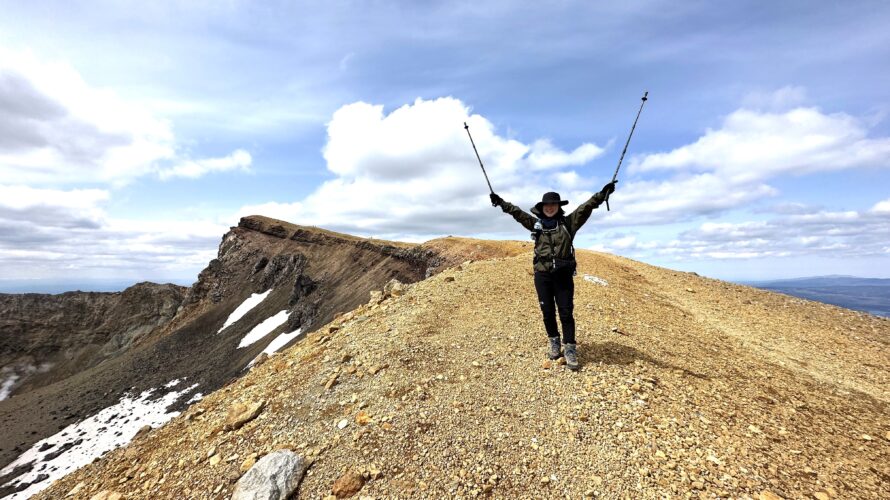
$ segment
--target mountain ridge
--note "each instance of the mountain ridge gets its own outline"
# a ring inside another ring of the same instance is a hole
[[[454,255],[396,294],[365,294],[363,304],[317,325],[297,343],[251,368],[247,374],[211,394],[168,423],[53,484],[36,498],[88,498],[102,491],[118,491],[130,498],[228,498],[238,479],[254,460],[282,447],[298,452],[313,463],[298,489],[301,497],[329,496],[337,479],[356,478],[362,495],[422,498],[489,495],[506,498],[602,496],[612,498],[659,498],[665,496],[800,497],[881,498],[890,477],[890,430],[888,426],[890,321],[867,314],[656,267],[612,255],[580,250],[575,304],[582,369],[577,375],[543,358],[545,340],[531,278],[531,247],[525,243],[439,240],[439,248]],[[234,430],[225,425],[237,405],[259,408],[255,417]],[[462,247],[489,246],[487,258],[457,264]],[[211,296],[212,285],[200,293]]]
[[[452,264],[458,256],[484,254],[492,250],[473,239],[445,238],[422,244],[391,242],[349,236],[322,229],[295,225],[260,216],[245,216],[222,237],[217,255],[183,294],[172,318],[143,332],[126,349],[59,380],[0,401],[0,420],[5,425],[0,441],[0,495],[36,488],[35,484],[48,482],[62,467],[66,455],[55,456],[60,450],[79,451],[87,445],[73,436],[63,436],[64,430],[124,401],[149,393],[147,402],[164,400],[166,394],[177,394],[176,400],[165,408],[172,415],[188,407],[188,401],[219,388],[242,375],[247,367],[273,342],[291,342],[349,310],[367,301],[370,290],[380,289],[392,278],[408,283],[420,280]],[[263,299],[231,325],[222,328],[235,309],[251,297],[263,294]],[[13,345],[21,338],[23,323],[14,321],[3,335]],[[58,447],[41,451],[30,449],[37,443],[50,438],[61,441]],[[518,243],[498,247],[500,252],[517,252],[528,246]],[[6,466],[21,456],[37,457],[12,469]],[[259,327],[259,323],[273,316],[284,320]],[[450,254],[448,248],[462,248]]]

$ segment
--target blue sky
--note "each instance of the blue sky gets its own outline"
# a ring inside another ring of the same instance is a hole
[[[620,6],[610,2],[266,2],[0,2],[0,187],[0,275],[9,280],[149,279],[190,283],[214,255],[222,233],[249,212],[375,237],[420,241],[447,234],[524,240],[525,230],[486,204],[486,187],[461,126],[468,119],[497,191],[509,201],[528,207],[546,190],[557,189],[575,206],[601,187],[611,174],[644,89],[651,92],[609,213],[598,211],[579,235],[576,246],[614,252],[651,263],[736,281],[834,273],[890,278],[890,128],[887,123],[890,49],[890,7],[884,2],[635,2]]]

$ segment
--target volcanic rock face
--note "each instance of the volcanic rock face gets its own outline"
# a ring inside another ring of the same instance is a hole
[[[15,383],[8,386],[7,397],[53,383],[92,366],[127,349],[142,336],[163,325],[173,318],[183,300],[187,288],[170,284],[160,285],[146,282],[133,285],[122,292],[110,293],[88,292],[68,292],[61,294],[0,294],[0,363],[7,380],[15,376]]]
[[[356,494],[376,498],[440,498],[489,496],[500,498],[886,498],[890,456],[887,414],[890,400],[890,321],[874,316],[655,267],[617,257],[580,250],[575,302],[581,370],[574,374],[558,363],[545,363],[546,341],[530,272],[530,247],[520,255],[456,265],[441,264],[441,273],[389,294],[381,294],[329,322],[316,315],[314,330],[284,352],[273,355],[242,378],[205,398],[163,427],[55,483],[37,498],[60,498],[81,484],[76,500],[113,488],[129,499],[231,497],[239,478],[263,457],[287,448],[313,464],[297,488],[300,499]],[[264,400],[262,413],[235,431],[224,430],[232,405]],[[337,277],[309,274],[319,291]],[[438,241],[437,247],[484,247],[462,241]]]
[[[496,250],[473,240],[447,238],[420,245],[372,240],[292,224],[259,216],[245,217],[223,237],[217,255],[200,274],[196,283],[189,289],[169,285],[139,284],[119,294],[0,295],[0,354],[4,367],[27,363],[38,368],[17,388],[14,396],[0,402],[0,420],[5,428],[0,438],[0,468],[28,450],[32,444],[127,398],[155,398],[177,391],[179,399],[168,410],[179,411],[187,407],[187,400],[213,391],[243,375],[245,369],[272,341],[297,339],[366,302],[372,290],[381,290],[389,280],[412,284],[464,259],[467,253],[478,256],[512,256],[529,246],[517,243]],[[37,463],[0,474],[0,496],[26,486],[9,482],[29,467],[39,470],[41,460],[48,460],[53,450],[41,450]],[[445,248],[464,247],[468,252],[447,253]],[[50,369],[38,374],[41,365]]]

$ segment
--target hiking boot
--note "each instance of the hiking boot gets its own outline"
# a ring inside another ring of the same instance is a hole
[[[568,343],[564,345],[564,352],[567,369],[568,368],[571,370],[576,371],[579,369],[579,365],[577,357],[576,344],[570,344]]]
[[[555,360],[561,357],[561,343],[559,337],[548,337],[549,342],[548,359]]]

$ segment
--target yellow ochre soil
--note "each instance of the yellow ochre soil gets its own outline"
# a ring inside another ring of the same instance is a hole
[[[292,348],[265,361],[241,379],[207,397],[167,424],[54,484],[38,498],[61,498],[80,484],[74,498],[89,498],[103,490],[119,491],[127,499],[190,498],[229,498],[241,473],[255,457],[286,447],[314,460],[299,488],[300,499],[330,496],[334,482],[351,471],[359,475],[347,479],[361,488],[354,498],[582,498],[887,498],[890,491],[890,321],[870,315],[656,267],[605,254],[579,250],[575,303],[581,371],[574,374],[560,364],[545,361],[546,340],[532,280],[530,247],[507,242],[512,256],[465,263],[446,270],[381,301],[342,315]],[[235,403],[265,403],[258,416],[235,431],[224,430],[226,415]],[[607,287],[584,279],[589,274],[607,280]]]

